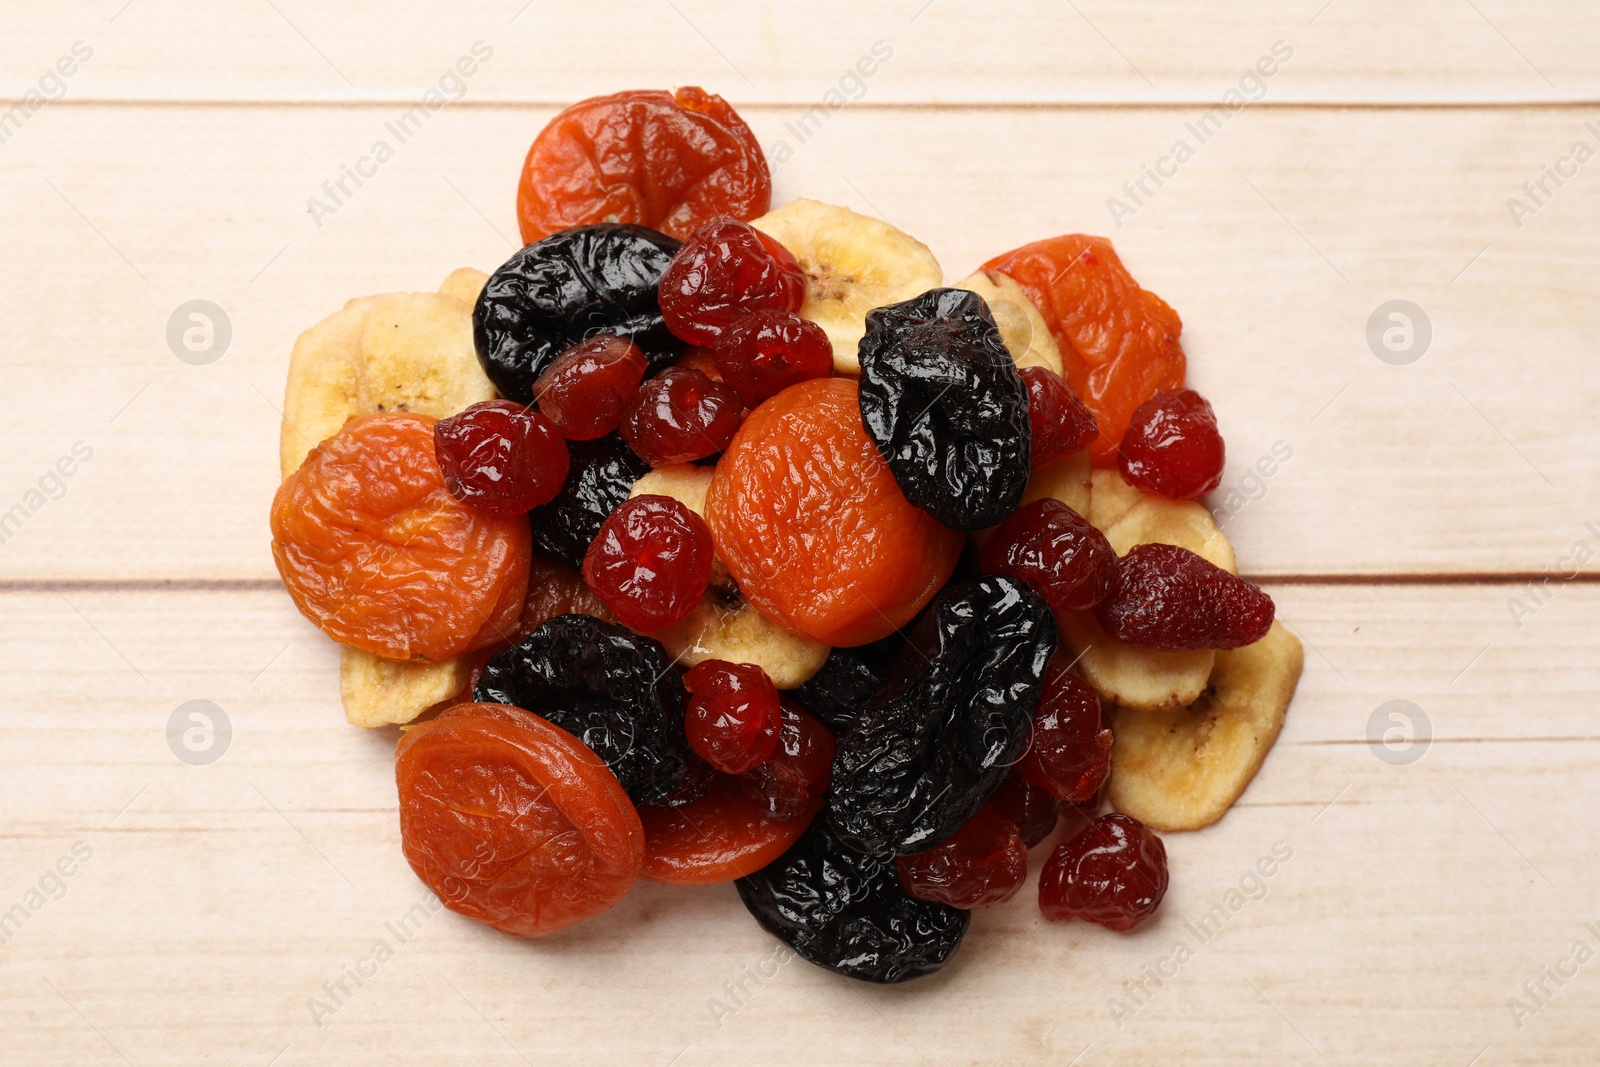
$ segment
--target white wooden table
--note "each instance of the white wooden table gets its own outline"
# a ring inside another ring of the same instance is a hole
[[[1600,965],[1595,696],[1600,679],[1599,164],[1571,156],[1576,141],[1600,152],[1600,12],[1587,0],[1364,0],[951,3],[472,0],[384,5],[346,0],[16,0],[0,12],[0,95],[37,104],[0,118],[4,416],[0,477],[0,1062],[29,1064],[576,1063],[1281,1064],[1591,1064],[1600,1059]],[[596,92],[700,83],[733,99],[769,149],[788,142],[775,199],[807,195],[878,213],[931,244],[952,279],[1024,240],[1073,230],[1110,234],[1133,272],[1183,314],[1192,381],[1215,402],[1231,447],[1226,486],[1251,492],[1227,523],[1246,573],[1264,581],[1307,646],[1307,671],[1279,745],[1237,808],[1211,830],[1168,837],[1173,883],[1159,919],[1132,936],[1044,923],[1026,899],[978,917],[958,960],[938,977],[896,989],[866,988],[775,957],[728,887],[697,891],[643,885],[612,913],[545,944],[526,944],[427,908],[397,845],[391,733],[361,734],[341,721],[335,649],[295,612],[275,580],[266,533],[284,369],[294,335],[354,294],[433,287],[455,266],[495,267],[514,246],[513,184],[529,140],[558,107]],[[446,90],[460,93],[326,218],[307,209],[480,40],[493,55]],[[214,763],[175,758],[168,718],[193,699],[224,709],[232,735]],[[168,318],[193,299],[221,307],[232,338],[210,363],[174,356]],[[1373,348],[1367,322],[1394,299],[1423,309],[1431,339]],[[1189,126],[1239,88],[1250,99],[1201,144]],[[1372,745],[1390,701],[1407,701],[1418,729]],[[1251,464],[1281,442],[1294,457],[1268,480],[1245,482]],[[1245,877],[1273,849],[1293,855],[1265,880]],[[867,78],[853,72],[877,42],[890,53]],[[1144,165],[1171,175],[1130,200]]]

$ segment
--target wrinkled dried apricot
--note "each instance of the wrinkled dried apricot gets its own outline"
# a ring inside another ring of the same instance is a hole
[[[639,810],[646,838],[646,854],[640,876],[648,880],[673,884],[709,884],[726,882],[755,873],[784,853],[806,829],[825,795],[820,789],[802,818],[780,819],[769,814],[761,803],[750,796],[737,777],[719,774],[703,797],[675,808],[648,806]]]
[[[997,271],[1017,281],[1039,309],[1061,349],[1067,383],[1092,410],[1100,431],[1090,450],[1096,466],[1111,466],[1133,410],[1160,390],[1182,388],[1187,364],[1179,339],[1182,323],[1177,313],[1155,294],[1141,288],[1121,262],[1108,239],[1075,233],[1032,243],[990,260],[982,269]]]
[[[516,936],[533,937],[549,934],[611,907],[636,881],[644,855],[644,832],[634,807],[607,766],[572,735],[530,712],[498,704],[465,704],[406,732],[398,744],[396,770],[403,852],[415,872],[449,908]]]
[[[718,215],[747,221],[766,213],[771,203],[771,179],[766,159],[754,134],[726,101],[695,86],[672,91],[630,91],[581,101],[558,114],[533,142],[523,169],[518,192],[518,215],[523,243],[532,243],[559,230],[601,222],[639,223],[682,239]]]
[[[759,406],[746,420],[720,460],[706,498],[706,516],[719,557],[726,562],[746,598],[770,619],[810,640],[837,646],[860,645],[883,638],[910,621],[948,579],[959,557],[964,538],[907,501],[888,466],[863,429],[856,382],[846,378],[818,378],[792,386]]]
[[[434,418],[408,412],[355,417],[337,434],[317,447],[277,491],[271,511],[272,550],[280,575],[300,611],[335,640],[389,659],[441,659],[512,639],[524,604],[531,551],[529,526],[524,516],[496,516],[457,501],[447,488],[434,451]]]

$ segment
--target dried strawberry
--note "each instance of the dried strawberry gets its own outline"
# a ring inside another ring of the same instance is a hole
[[[1126,644],[1164,651],[1239,648],[1264,637],[1274,620],[1275,606],[1269,594],[1184,548],[1165,544],[1141,544],[1121,558],[1107,596],[1095,608],[1096,618],[1110,637]]]

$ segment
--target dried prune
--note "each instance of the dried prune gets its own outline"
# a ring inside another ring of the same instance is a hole
[[[1119,562],[1107,596],[1094,607],[1096,619],[1110,637],[1125,644],[1169,652],[1199,649],[1231,649],[1249,645],[1264,637],[1275,618],[1275,605],[1269,594],[1187,549],[1175,545],[1150,543],[1134,546]]]
[[[970,923],[970,912],[911,897],[902,886],[893,859],[862,854],[843,843],[819,817],[790,849],[770,865],[736,883],[742,901],[760,925],[808,961],[851,978],[878,983],[900,982],[938,971],[953,957]]]
[[[890,467],[907,499],[953,529],[972,530],[995,525],[1016,509],[1023,499],[1030,472],[1031,435],[1028,392],[987,306],[979,295],[966,290],[934,289],[911,300],[869,312],[859,351],[861,370],[860,403],[864,427]]]
[[[803,684],[785,694],[839,734],[850,727],[888,674],[905,641],[897,632],[872,644],[849,648],[833,648],[820,670]]]
[[[689,766],[689,752],[684,733],[685,695],[680,675],[660,643],[587,615],[564,615],[550,619],[512,646],[491,657],[474,688],[474,701],[503,704],[530,710],[574,734],[607,763],[635,803],[648,804],[669,796]]]
[[[534,509],[529,513],[534,551],[577,571],[581,572],[586,553],[605,520],[629,495],[634,483],[651,469],[649,464],[639,457],[618,436],[611,435],[594,440],[569,442],[570,472],[561,492],[549,503]]]
[[[1057,646],[1057,628],[1047,601],[1024,582],[1001,576],[987,576],[947,588],[917,625],[891,676],[837,744],[828,809],[829,821],[844,842],[863,852],[910,854],[938,846],[976,813],[1025,750],[1049,661]]]
[[[665,366],[681,355],[686,345],[667,329],[658,306],[658,286],[680,242],[642,226],[606,223],[560,232],[521,249],[490,276],[473,310],[474,342],[484,371],[499,392],[508,399],[530,404],[537,379],[567,347],[602,332],[631,339],[645,355],[652,371]]]

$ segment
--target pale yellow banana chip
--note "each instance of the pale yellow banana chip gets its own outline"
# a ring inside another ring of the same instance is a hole
[[[1092,471],[1089,510],[1084,517],[1104,533],[1143,497],[1142,491],[1126,482],[1116,469],[1097,469]]]
[[[478,363],[473,342],[470,307],[455,298],[437,293],[405,293],[359,298],[299,336],[290,360],[280,439],[280,462],[284,478],[297,469],[312,448],[335,433],[354,415],[404,410],[443,418],[477,402],[493,399],[496,393]]]
[[[1064,366],[1059,347],[1038,309],[1017,282],[1004,274],[980,271],[953,286],[974,292],[984,299],[997,323],[1003,340],[1019,368],[1034,366],[1046,368],[1058,375],[1063,374]]]
[[[341,646],[340,689],[347,722],[365,729],[411,722],[427,710],[456,696],[467,686],[470,675],[470,657],[459,656],[440,661],[411,660],[403,661],[384,659],[353,647]]]
[[[1266,636],[1253,645],[1219,652],[1207,691],[1192,706],[1161,711],[1118,710],[1115,714],[1109,798],[1113,808],[1161,831],[1193,830],[1209,825],[1221,817],[1250,783],[1278,736],[1303,667],[1303,651],[1299,640],[1276,621]]]
[[[752,221],[751,225],[782,244],[797,260],[807,275],[807,295],[799,314],[823,328],[833,345],[836,371],[852,374],[859,373],[858,347],[865,332],[865,315],[874,309],[908,300],[943,284],[943,273],[928,247],[885,222],[844,208],[807,199],[798,199]]]
[[[452,272],[441,284],[438,291],[463,303],[470,309],[474,306],[489,277],[487,273],[472,267],[463,267]]]

